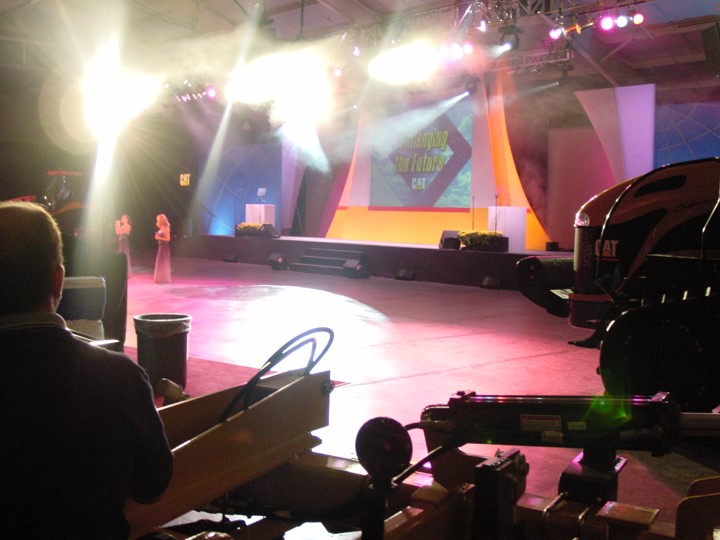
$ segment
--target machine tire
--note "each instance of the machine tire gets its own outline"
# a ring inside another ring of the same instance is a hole
[[[720,338],[717,333],[720,316],[720,300],[714,297],[704,298],[641,307],[626,312],[609,324],[601,346],[599,373],[608,394],[617,396],[652,395],[659,391],[669,391],[676,402],[686,411],[700,411],[707,412],[720,403]]]

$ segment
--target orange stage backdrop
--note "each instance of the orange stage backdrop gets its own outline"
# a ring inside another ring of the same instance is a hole
[[[481,89],[476,93],[474,115],[475,130],[485,136],[473,137],[472,207],[464,208],[374,208],[369,206],[370,173],[369,144],[372,126],[367,117],[362,117],[357,143],[342,195],[326,236],[333,239],[434,245],[439,243],[443,230],[492,229],[488,225],[488,205],[527,207],[527,216],[525,246],[527,250],[543,250],[549,238],[530,207],[519,179],[509,144],[504,112],[502,81],[497,76],[492,82],[489,96]],[[476,168],[475,160],[488,159],[492,161],[481,169]],[[488,181],[494,181],[494,186],[490,183],[490,191],[494,190],[495,200],[488,196]]]

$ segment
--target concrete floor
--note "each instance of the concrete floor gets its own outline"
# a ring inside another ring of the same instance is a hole
[[[586,337],[589,332],[569,327],[567,321],[549,315],[516,292],[381,278],[356,279],[273,270],[266,266],[193,259],[173,258],[173,284],[157,285],[152,282],[152,256],[135,260],[129,286],[127,347],[137,347],[132,317],[145,312],[184,313],[193,317],[189,341],[190,357],[257,368],[278,348],[301,332],[316,327],[330,327],[335,333],[335,341],[318,368],[329,369],[334,380],[343,382],[331,396],[331,425],[317,433],[324,441],[317,451],[349,457],[354,455],[354,442],[359,426],[375,416],[389,416],[405,424],[417,421],[425,405],[445,403],[457,390],[473,390],[482,395],[598,395],[604,391],[596,370],[600,352],[568,345],[568,340]],[[692,479],[718,475],[716,451],[692,442],[666,457],[655,458],[644,452],[619,452],[629,460],[620,477],[619,501],[661,509],[660,517],[673,520],[676,506]],[[580,450],[526,447],[522,449],[530,464],[527,492],[549,496],[557,493],[558,476]],[[412,434],[415,460],[427,453],[421,433],[415,429]],[[500,445],[473,445],[465,451],[490,457]]]

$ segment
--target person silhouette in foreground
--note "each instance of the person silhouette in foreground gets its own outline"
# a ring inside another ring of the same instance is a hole
[[[173,458],[145,371],[124,354],[103,349],[75,337],[55,311],[60,300],[64,276],[61,233],[49,212],[32,203],[0,202],[0,359],[2,370],[0,381],[0,532],[4,538],[101,539],[127,538],[131,531],[123,512],[128,497],[145,504],[157,500],[167,488],[172,474]]]

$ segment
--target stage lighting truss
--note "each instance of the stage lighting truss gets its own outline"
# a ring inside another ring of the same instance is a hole
[[[517,74],[527,73],[528,74],[537,74],[542,72],[549,68],[565,73],[574,69],[574,51],[569,45],[562,47],[550,47],[547,52],[529,54],[505,57],[501,57],[496,60],[492,67],[494,71],[511,71]]]
[[[582,13],[577,13],[570,17],[564,16],[562,10],[551,18],[551,28],[548,36],[555,41],[563,37],[570,37],[574,34],[581,34],[583,30],[594,27],[605,32],[641,25],[645,22],[644,14],[629,3],[626,7],[610,11],[602,11]]]
[[[181,104],[199,101],[213,101],[217,96],[217,90],[214,85],[203,82],[197,82],[189,78],[186,78],[181,81],[165,82],[164,87],[165,91],[172,101]]]
[[[456,16],[456,28],[463,29],[474,28],[482,32],[487,31],[488,27],[492,25],[509,25],[514,24],[518,16],[520,16],[520,4],[518,0],[496,0],[482,1],[476,0],[468,3],[458,4],[458,10],[462,6],[462,11],[459,10]]]
[[[365,66],[367,59],[387,45],[389,39],[396,42],[448,25],[452,27],[450,40],[439,46],[439,55],[444,63],[450,66],[462,60],[476,44],[485,42],[479,36],[489,30],[499,33],[498,38],[508,51],[517,50],[520,44],[521,19],[526,16],[542,15],[552,24],[553,37],[560,42],[571,39],[585,30],[596,26],[600,15],[606,13],[623,14],[637,25],[643,19],[636,5],[647,0],[614,0],[612,9],[608,8],[606,0],[599,0],[590,4],[579,4],[574,0],[462,0],[446,6],[353,27],[338,34],[338,50],[344,55],[342,77],[337,74],[335,78],[345,78],[347,57],[360,66]]]

